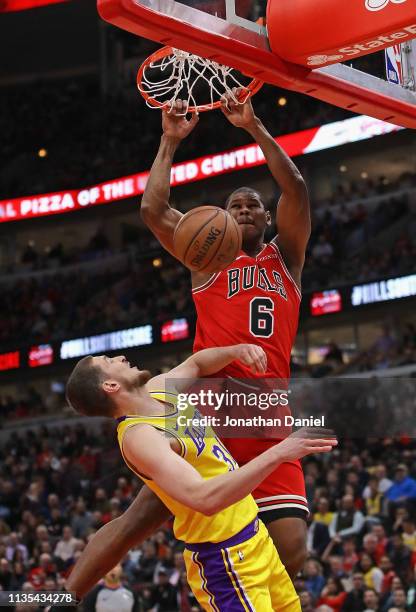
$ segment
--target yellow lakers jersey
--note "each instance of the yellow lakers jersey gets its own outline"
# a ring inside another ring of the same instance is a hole
[[[123,438],[127,429],[138,424],[148,424],[176,438],[180,444],[182,457],[196,469],[202,477],[206,480],[237,469],[238,465],[210,427],[201,426],[198,422],[202,416],[197,409],[189,405],[185,410],[179,411],[176,404],[178,400],[174,394],[163,392],[150,392],[153,398],[171,405],[171,410],[160,416],[125,416],[120,419],[117,431],[121,452],[128,467],[140,477],[171,511],[174,516],[174,532],[177,539],[190,543],[209,542],[221,542],[237,533],[256,517],[258,509],[253,497],[250,495],[213,516],[206,516],[182,504],[167,494],[157,484],[141,475],[140,470],[129,463],[123,453]],[[181,483],[178,478],[178,488]]]

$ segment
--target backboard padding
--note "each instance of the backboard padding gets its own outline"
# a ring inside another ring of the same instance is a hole
[[[277,86],[308,95],[355,112],[407,127],[416,128],[416,96],[409,100],[406,96],[396,99],[393,91],[385,90],[381,92],[369,90],[364,82],[351,81],[343,74],[335,74],[329,70],[315,70],[286,62],[271,52],[263,29],[252,29],[249,24],[237,23],[194,7],[197,1],[200,7],[207,3],[194,0],[179,3],[174,0],[98,0],[98,10],[103,19],[121,28],[143,37],[206,57],[235,68],[248,75]],[[235,0],[226,0],[226,5]]]

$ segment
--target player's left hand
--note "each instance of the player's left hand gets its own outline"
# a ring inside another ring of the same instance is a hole
[[[246,95],[243,88],[232,88],[232,95],[226,95],[223,97],[221,109],[223,113],[234,126],[249,129],[254,126],[256,119],[250,98],[247,99],[245,103],[242,104],[237,102],[236,99],[242,98]]]
[[[254,373],[265,373],[267,370],[267,357],[265,351],[259,346],[251,344],[241,344],[235,346],[235,359],[238,360],[245,365],[249,366]]]

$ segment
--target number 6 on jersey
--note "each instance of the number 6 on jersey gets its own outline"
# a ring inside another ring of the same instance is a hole
[[[272,299],[267,297],[255,297],[250,302],[250,333],[256,337],[270,337],[274,331],[274,303]]]

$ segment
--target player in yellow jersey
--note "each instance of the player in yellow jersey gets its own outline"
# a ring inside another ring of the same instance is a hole
[[[300,612],[299,599],[264,525],[257,517],[258,508],[250,492],[282,462],[297,459],[309,454],[327,452],[337,443],[334,439],[316,439],[292,435],[240,468],[209,427],[193,426],[188,419],[199,418],[196,409],[188,406],[182,420],[176,404],[176,394],[166,390],[168,380],[170,386],[213,374],[237,359],[257,372],[267,371],[266,355],[260,347],[252,345],[203,349],[166,374],[152,378],[149,372],[132,367],[124,356],[112,358],[105,356],[83,358],[74,368],[67,385],[67,399],[80,414],[110,416],[118,419],[118,441],[126,463],[164,503],[174,516],[174,532],[176,537],[185,542],[185,558],[189,584],[203,609],[224,612],[250,611],[261,612]]]

